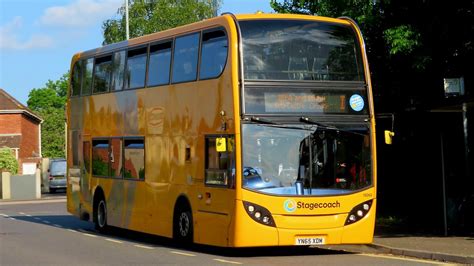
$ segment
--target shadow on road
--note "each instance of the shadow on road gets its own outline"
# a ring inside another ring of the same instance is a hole
[[[80,232],[98,235],[117,240],[125,241],[148,246],[170,248],[185,251],[204,253],[211,255],[216,255],[228,257],[246,257],[289,256],[322,255],[353,254],[349,252],[331,250],[322,248],[290,246],[282,247],[237,248],[230,248],[214,247],[205,245],[193,244],[184,246],[168,238],[138,232],[129,230],[112,227],[107,234],[100,234],[94,228],[93,223],[80,220],[73,216],[69,215],[36,215],[32,216],[10,216],[17,220],[66,229],[75,230]]]

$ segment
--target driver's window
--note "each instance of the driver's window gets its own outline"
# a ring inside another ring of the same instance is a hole
[[[235,173],[234,146],[234,137],[229,135],[225,135],[221,136],[206,136],[205,141],[206,162],[205,163],[205,184],[209,186],[223,186],[232,188],[234,187]]]

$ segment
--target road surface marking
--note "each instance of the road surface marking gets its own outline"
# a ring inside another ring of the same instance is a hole
[[[71,229],[66,229],[69,231],[74,233],[78,233],[78,231]]]
[[[54,226],[59,228],[63,228],[63,226],[56,224],[51,224]]]
[[[42,221],[47,224],[51,224],[51,222],[44,220],[46,221]]]
[[[82,229],[77,229],[77,231],[84,233],[91,233],[93,232]]]
[[[111,242],[122,244],[124,243],[121,241],[116,240],[107,238],[104,240]]]
[[[7,205],[12,205],[31,204],[42,204],[55,203],[66,202],[66,201],[65,197],[64,199],[46,199],[40,200],[22,201],[3,202],[0,202],[0,206]]]
[[[393,255],[377,254],[355,254],[355,255],[372,257],[381,258],[391,259],[395,260],[399,260],[415,262],[422,263],[438,265],[454,265],[452,264],[448,264],[446,263],[429,260],[417,259],[402,257],[398,257]]]
[[[25,213],[21,212],[19,212],[19,214],[23,215],[27,215]]]
[[[36,220],[41,220],[41,218],[35,217],[33,218]]]
[[[153,247],[141,245],[133,245],[136,247],[146,249],[155,249]]]
[[[84,233],[82,234],[89,237],[97,238],[98,236],[92,234]]]
[[[190,256],[192,257],[197,255],[194,254],[187,253],[175,251],[171,251],[169,252],[174,254],[186,256]]]
[[[213,260],[224,263],[235,264],[239,264],[239,265],[243,263],[240,262],[232,261],[220,259],[213,259]]]
[[[9,219],[13,220],[17,220],[15,218],[11,217],[9,217]]]
[[[5,214],[1,214],[3,217],[8,218],[9,216]]]

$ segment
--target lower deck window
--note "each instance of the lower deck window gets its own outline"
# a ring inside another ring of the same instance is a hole
[[[96,176],[109,176],[109,142],[106,138],[102,140],[93,140],[92,161],[92,174]]]
[[[124,139],[124,177],[130,179],[141,179],[141,180],[145,179],[145,160],[144,139]]]

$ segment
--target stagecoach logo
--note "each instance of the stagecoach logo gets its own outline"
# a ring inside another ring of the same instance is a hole
[[[291,199],[287,199],[284,203],[284,208],[287,212],[291,213],[295,211],[297,206],[296,202],[295,201]]]

